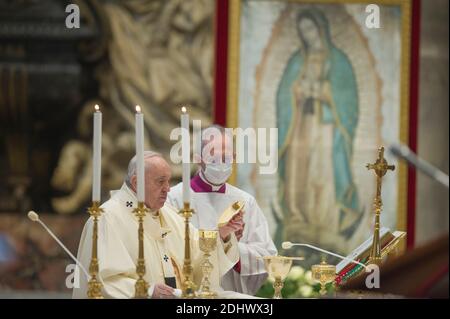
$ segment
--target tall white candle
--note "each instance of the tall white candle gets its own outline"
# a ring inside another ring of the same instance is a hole
[[[98,105],[95,105],[95,110],[93,118],[93,158],[92,162],[93,168],[93,176],[92,197],[92,201],[100,202],[101,186],[101,150],[102,118],[102,114]]]
[[[143,115],[141,112],[141,108],[137,104],[136,109],[135,121],[136,129],[136,165],[137,187],[137,198],[138,202],[145,202],[145,179],[144,153],[144,126]]]
[[[185,107],[182,107],[181,121],[182,137],[182,173],[183,195],[183,203],[190,203],[190,145],[189,122],[189,116],[186,111],[187,111]]]

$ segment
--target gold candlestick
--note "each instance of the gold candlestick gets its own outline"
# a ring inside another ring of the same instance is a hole
[[[374,164],[367,164],[366,166],[369,170],[373,169],[377,177],[377,189],[375,198],[373,203],[375,214],[375,221],[374,230],[373,241],[371,249],[369,262],[379,265],[381,262],[381,255],[380,232],[380,216],[382,209],[382,201],[381,194],[382,182],[382,178],[388,170],[395,170],[395,165],[389,165],[384,157],[384,147],[381,147],[379,150],[378,158]]]
[[[213,264],[209,261],[210,253],[216,249],[217,243],[218,231],[212,230],[199,230],[199,245],[201,250],[204,254],[204,260],[201,266],[203,274],[202,282],[200,286],[199,297],[207,299],[212,299],[217,297],[217,293],[210,289],[210,284],[209,277],[213,269]]]
[[[148,298],[148,292],[149,284],[144,280],[144,276],[146,272],[145,262],[144,255],[144,244],[143,240],[144,238],[144,234],[143,219],[148,211],[143,202],[138,202],[138,207],[132,211],[138,218],[139,225],[138,232],[138,240],[139,244],[138,251],[138,259],[136,268],[136,272],[138,276],[138,279],[135,284],[135,298]]]
[[[192,278],[193,276],[193,268],[191,263],[190,252],[190,239],[189,220],[193,213],[193,211],[190,207],[190,203],[184,203],[184,208],[180,212],[185,219],[185,255],[183,267],[183,271],[182,296],[184,298],[195,298],[195,285]]]
[[[97,253],[98,231],[98,219],[103,211],[98,201],[92,201],[92,207],[88,208],[88,212],[93,219],[93,223],[92,248],[91,260],[89,268],[89,272],[91,277],[88,283],[88,289],[87,294],[88,298],[93,299],[102,299],[103,297],[101,289],[102,289],[102,284],[97,278],[99,270],[98,258]]]

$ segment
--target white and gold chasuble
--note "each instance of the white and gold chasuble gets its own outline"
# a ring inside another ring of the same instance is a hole
[[[133,211],[137,206],[137,201],[135,193],[123,184],[120,190],[111,192],[111,198],[101,206],[104,211],[98,221],[98,244],[99,276],[103,284],[103,295],[107,298],[132,298],[135,294],[135,283],[137,279],[136,266],[138,255],[138,220]],[[171,205],[166,204],[159,210],[158,214],[148,213],[144,219],[144,252],[146,271],[144,278],[149,284],[164,283],[181,288],[182,276],[182,269],[184,258],[184,220]],[[236,237],[232,235],[230,241],[225,244],[219,237],[216,252],[211,254],[210,261],[214,267],[210,277],[211,288],[219,292],[224,290],[220,287],[220,280],[238,261],[238,248]],[[87,270],[91,259],[93,222],[90,217],[85,225],[81,236],[77,258]],[[190,225],[191,260],[194,271],[194,282],[199,286],[202,277],[200,264],[203,260],[203,255],[199,248],[197,229]],[[87,298],[88,278],[77,269],[75,278],[79,278],[79,288],[73,288],[73,298]]]

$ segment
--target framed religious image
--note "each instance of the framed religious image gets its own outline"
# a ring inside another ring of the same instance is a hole
[[[376,188],[376,175],[365,167],[377,159],[379,146],[388,147],[394,143],[409,143],[410,132],[417,128],[410,126],[410,54],[411,2],[400,0],[368,1],[332,1],[230,0],[228,10],[227,127],[278,128],[278,168],[276,174],[258,174],[258,164],[237,164],[234,183],[253,194],[266,215],[277,246],[284,240],[311,244],[342,254],[347,254],[372,235],[374,219],[373,204]],[[392,230],[407,230],[408,168],[386,151],[385,158],[397,167],[383,177],[381,225]],[[318,256],[308,259],[312,264],[318,261]]]

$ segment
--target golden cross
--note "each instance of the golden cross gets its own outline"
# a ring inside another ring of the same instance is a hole
[[[378,157],[375,163],[373,164],[368,164],[366,165],[367,169],[371,170],[372,169],[374,170],[376,175],[377,175],[377,195],[381,197],[381,186],[382,178],[386,173],[389,170],[395,170],[395,166],[393,165],[389,165],[384,157],[384,147],[381,147],[378,152]]]
[[[370,263],[381,264],[381,255],[380,232],[380,215],[382,208],[381,190],[382,178],[388,170],[395,170],[395,165],[389,165],[384,157],[384,147],[380,147],[378,153],[378,158],[374,164],[367,164],[366,166],[370,171],[372,168],[377,176],[377,190],[376,195],[374,200],[375,220],[374,229],[374,233],[372,246],[370,254]]]

